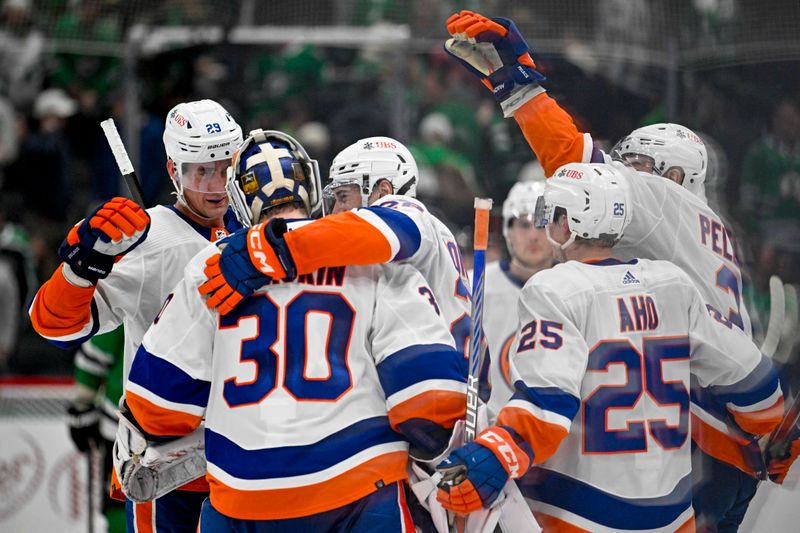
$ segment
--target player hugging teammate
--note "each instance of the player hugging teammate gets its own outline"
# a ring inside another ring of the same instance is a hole
[[[730,233],[705,200],[706,151],[701,139],[682,125],[661,124],[635,130],[606,155],[546,93],[527,44],[512,21],[464,11],[449,18],[446,50],[491,89],[507,117],[514,117],[549,177],[545,184],[517,184],[502,209],[510,260],[489,268],[486,323],[493,354],[492,423],[472,442],[463,445],[460,421],[465,417],[466,346],[470,328],[469,279],[452,232],[414,197],[419,175],[412,154],[398,140],[378,136],[357,141],[336,156],[323,191],[317,164],[293,138],[278,131],[253,130],[242,144],[240,128],[216,102],[180,104],[169,114],[165,142],[178,203],[146,210],[125,199],[110,200],[72,230],[59,253],[65,262],[39,292],[30,312],[36,330],[55,343],[74,344],[125,323],[127,383],[114,453],[117,482],[128,494],[128,530],[198,531],[403,531],[448,529],[442,506],[486,526],[486,510],[510,504],[503,487],[516,482],[542,527],[555,531],[673,531],[738,526],[759,481],[769,471],[785,474],[800,446],[791,445],[789,455],[764,458],[756,440],[774,429],[783,415],[783,395],[771,363],[752,342],[749,317],[741,301],[741,273]],[[513,300],[517,319],[510,325],[506,308]],[[332,214],[315,220],[326,199]],[[691,448],[696,447],[703,463],[692,465]],[[419,504],[430,514],[410,516]]]

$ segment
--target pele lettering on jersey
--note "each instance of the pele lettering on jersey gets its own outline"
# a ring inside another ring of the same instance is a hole
[[[700,236],[702,244],[711,248],[713,252],[727,260],[739,266],[739,262],[735,250],[735,243],[730,233],[727,229],[720,221],[706,217],[702,214],[699,214],[700,232]]]

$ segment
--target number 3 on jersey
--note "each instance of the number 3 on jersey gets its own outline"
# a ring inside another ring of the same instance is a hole
[[[726,292],[730,293],[735,297],[736,309],[731,308],[727,317],[729,321],[744,331],[744,324],[740,312],[740,306],[741,296],[739,282],[734,272],[724,264],[716,273],[716,283],[717,287]]]
[[[240,361],[254,363],[256,376],[248,382],[239,382],[234,376],[224,382],[223,395],[229,406],[236,407],[260,403],[277,388],[278,364],[279,355],[272,348],[281,341],[285,352],[285,376],[283,382],[284,389],[298,401],[335,401],[351,388],[352,380],[347,364],[347,355],[356,312],[341,294],[331,293],[301,292],[284,307],[283,329],[279,332],[281,308],[266,295],[260,294],[248,299],[233,312],[220,317],[220,329],[237,328],[241,320],[254,317],[257,321],[256,336],[241,339]],[[310,357],[307,330],[309,317],[313,314],[325,315],[330,319],[324,355],[329,370],[326,377],[306,377],[306,364]]]

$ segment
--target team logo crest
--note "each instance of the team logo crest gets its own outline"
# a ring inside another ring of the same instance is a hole
[[[253,194],[258,191],[258,182],[254,172],[251,171],[245,174],[240,178],[243,192],[247,195]]]

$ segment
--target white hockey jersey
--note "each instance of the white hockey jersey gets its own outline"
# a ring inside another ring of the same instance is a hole
[[[32,324],[38,333],[56,345],[67,347],[79,345],[97,333],[105,333],[123,324],[125,328],[125,359],[123,379],[127,379],[132,359],[145,333],[170,292],[183,277],[183,269],[191,258],[212,242],[241,227],[229,211],[227,228],[208,228],[200,226],[181,213],[173,206],[157,206],[146,210],[151,218],[151,226],[146,239],[142,243],[116,263],[108,277],[98,281],[96,289],[76,287],[65,280],[60,267],[38,292],[30,310]]]
[[[518,301],[524,282],[513,275],[509,270],[507,261],[501,260],[487,265],[485,270],[483,327],[491,359],[490,369],[491,393],[488,404],[490,422],[493,422],[501,408],[507,403],[513,394],[513,389],[510,375],[509,358],[515,351],[514,341],[518,324]]]
[[[380,264],[390,262],[410,264],[422,274],[430,288],[426,295],[449,325],[457,347],[466,355],[470,326],[469,314],[470,310],[469,279],[459,248],[451,231],[418,200],[406,196],[390,195],[381,198],[370,206],[328,216],[286,234],[285,239],[295,261],[298,273],[312,272],[323,266]]]
[[[636,171],[615,161],[615,166],[627,175],[635,214],[625,231],[621,240],[614,248],[616,255],[623,259],[642,258],[666,260],[676,264],[688,274],[702,295],[705,302],[719,311],[723,317],[752,337],[752,328],[750,318],[742,300],[742,277],[734,239],[721,220],[707,204],[683,187],[665,178]]]
[[[683,187],[665,178],[625,168],[631,187],[636,215],[626,229],[621,242],[615,248],[615,254],[624,259],[639,258],[670,261],[680,267],[690,276],[706,302],[711,305],[748,335],[752,335],[750,319],[741,297],[742,279],[734,238],[722,221],[706,203]],[[596,147],[590,134],[578,132],[570,116],[551,98],[544,91],[522,106],[514,115],[526,139],[536,154],[547,176],[551,176],[558,167],[569,162],[582,162],[611,163],[611,157]]]
[[[197,288],[205,281],[204,263],[218,248],[209,246],[190,263],[183,278],[148,331],[133,363],[126,391],[128,406],[145,431],[159,435],[189,434],[205,416],[205,444],[212,505],[224,515],[242,519],[284,519],[320,513],[358,500],[384,485],[407,478],[408,439],[415,443],[414,435],[427,434],[433,425],[450,429],[466,412],[466,362],[453,346],[447,327],[427,297],[425,279],[409,265],[324,267],[293,282],[268,284],[224,317],[208,309]]]
[[[771,364],[742,332],[725,320],[715,321],[690,278],[680,269],[665,261],[635,260],[625,263],[611,259],[592,263],[570,261],[534,275],[523,288],[519,305],[520,324],[517,353],[511,357],[511,375],[516,388],[513,398],[500,413],[496,424],[510,426],[532,446],[536,466],[519,482],[522,490],[545,525],[565,523],[592,531],[673,531],[692,520],[689,402],[690,373],[714,395],[741,427],[754,434],[765,434],[777,425],[783,411],[783,396]]]
[[[670,261],[685,271],[698,289],[705,302],[716,309],[721,319],[726,319],[752,337],[752,325],[742,297],[742,274],[734,238],[723,222],[706,203],[683,187],[662,177],[626,169],[636,213],[615,250],[620,258],[629,259],[636,257]],[[571,162],[611,162],[609,157],[595,145],[590,134],[579,132],[569,115],[546,93],[542,92],[526,103],[513,116],[549,177],[559,166]],[[753,475],[763,468],[757,446],[749,445],[738,429],[728,425],[724,407],[715,402],[713,396],[699,387],[692,387],[693,440],[708,454]]]

